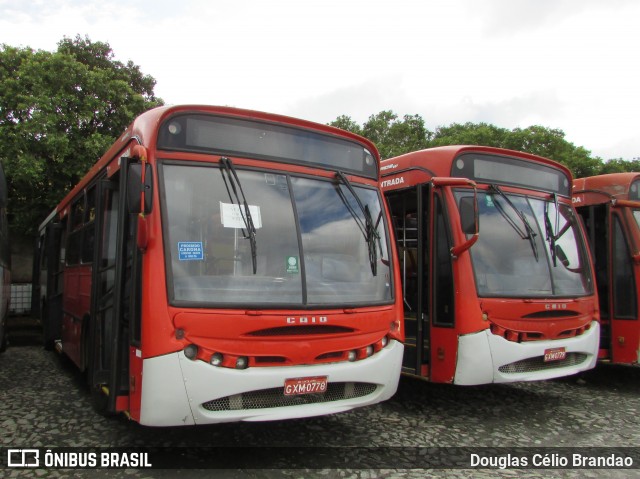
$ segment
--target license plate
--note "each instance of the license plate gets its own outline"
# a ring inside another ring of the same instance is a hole
[[[548,362],[564,360],[566,357],[566,351],[564,347],[560,348],[548,349],[544,351],[544,362]]]
[[[327,389],[327,376],[323,376],[321,377],[310,377],[286,379],[284,385],[284,395],[289,396],[309,394],[320,393],[324,393]]]

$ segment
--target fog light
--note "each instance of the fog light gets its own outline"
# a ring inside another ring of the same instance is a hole
[[[236,361],[236,366],[235,364],[236,369],[243,369],[247,368],[248,364],[248,358],[244,357],[238,357]]]
[[[198,348],[195,344],[191,344],[184,348],[184,353],[187,358],[191,360],[195,360],[197,356],[198,352]]]
[[[223,361],[223,355],[220,353],[215,353],[211,356],[210,363],[211,365],[216,366],[221,366]]]
[[[382,348],[386,347],[388,343],[388,337],[386,336],[382,338],[381,342]]]
[[[371,345],[367,346],[367,347],[365,351],[366,357],[368,357],[372,356],[374,351],[374,347]]]
[[[353,350],[348,352],[348,360],[352,362],[356,360],[357,358],[357,351]]]

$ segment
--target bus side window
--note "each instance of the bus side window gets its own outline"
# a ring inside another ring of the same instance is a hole
[[[614,317],[624,319],[636,319],[637,315],[636,310],[636,301],[634,275],[630,251],[625,236],[620,219],[614,215],[613,250],[613,295]]]
[[[87,206],[85,213],[82,243],[82,252],[81,259],[82,263],[91,263],[93,259],[95,239],[95,227],[96,205],[96,188],[95,185],[89,189],[86,196]]]

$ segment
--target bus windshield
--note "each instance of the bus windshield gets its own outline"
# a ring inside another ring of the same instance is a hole
[[[237,169],[237,185],[230,185],[224,170],[214,166],[173,162],[160,163],[160,172],[163,189],[163,224],[167,240],[165,246],[169,294],[172,304],[198,307],[218,305],[268,306],[351,305],[389,302],[392,298],[388,241],[380,197],[376,189],[352,185],[357,199],[342,182],[261,171]],[[364,205],[376,228],[375,245],[371,245],[358,226],[368,221],[356,200]],[[233,186],[243,188],[252,221],[244,217],[245,205],[233,195]],[[370,247],[376,247],[375,266],[371,264]],[[252,247],[251,230],[254,238]]]
[[[505,193],[497,189],[478,193],[480,233],[477,243],[470,249],[474,270],[478,295],[485,297],[558,297],[590,294],[592,290],[591,275],[577,220],[570,206],[540,199]],[[456,199],[459,206],[462,197],[469,196],[469,192],[456,191]]]

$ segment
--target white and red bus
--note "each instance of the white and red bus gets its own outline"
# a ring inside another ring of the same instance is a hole
[[[387,212],[379,184],[379,156],[372,142],[342,130],[289,117],[225,107],[177,106],[156,108],[138,117],[41,226],[39,299],[46,344],[57,348],[87,373],[97,409],[106,413],[124,412],[140,424],[162,426],[307,417],[339,412],[389,399],[397,389],[403,353],[402,298]]]
[[[571,203],[571,174],[566,168],[550,160],[521,152],[478,146],[448,146],[414,152],[381,162],[382,186],[392,214],[398,247],[405,306],[405,352],[403,372],[437,382],[469,385],[545,379],[568,375],[591,368],[596,364],[599,334],[598,307],[593,282],[593,273],[582,229]]]
[[[638,299],[640,295],[640,173],[615,173],[574,180],[573,202],[584,223],[594,263],[601,318],[601,336],[599,358],[604,361],[623,364],[638,364],[640,345],[640,315],[638,311]]]

